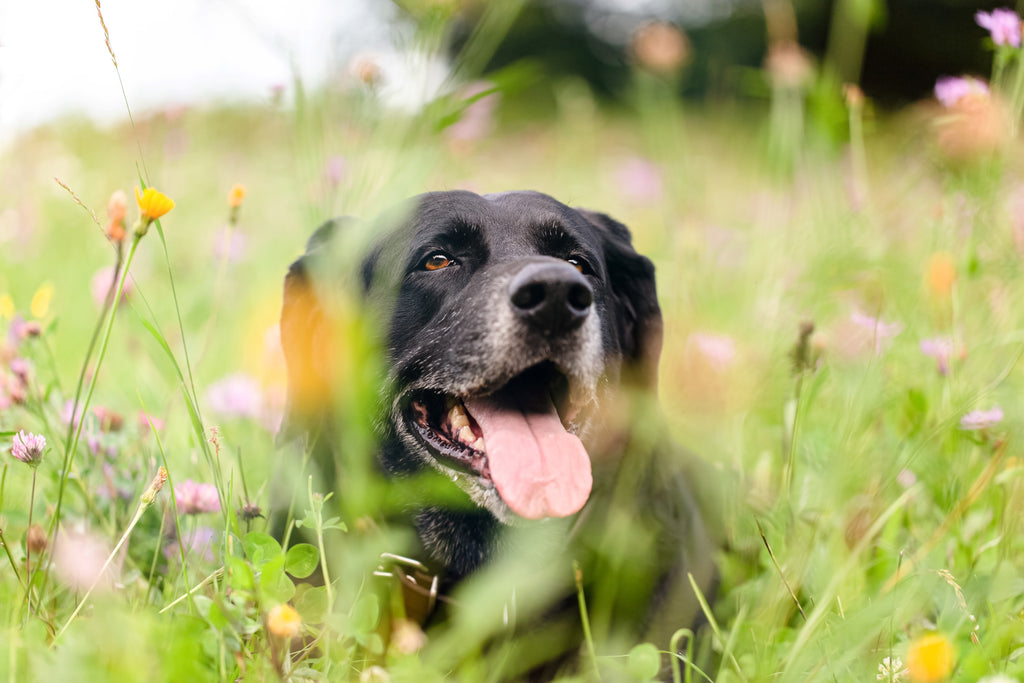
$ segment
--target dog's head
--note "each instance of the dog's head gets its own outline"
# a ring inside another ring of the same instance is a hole
[[[661,317],[656,298],[653,264],[633,250],[629,229],[605,215],[571,208],[539,192],[518,192],[481,196],[466,191],[428,193],[415,199],[413,209],[366,260],[363,269],[367,291],[387,291],[389,327],[386,342],[388,351],[387,432],[399,447],[386,449],[384,467],[393,472],[409,472],[429,466],[452,478],[476,502],[500,520],[569,516],[584,507],[592,487],[591,460],[585,444],[603,397],[622,382],[653,389],[661,343]],[[293,265],[286,280],[281,332],[289,371],[289,404],[291,412],[328,412],[324,355],[330,354],[330,335],[323,330],[328,313],[314,292],[307,261],[318,250],[318,237],[305,256]]]

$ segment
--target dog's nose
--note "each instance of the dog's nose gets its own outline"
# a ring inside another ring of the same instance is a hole
[[[549,334],[569,332],[581,325],[589,313],[594,299],[593,290],[582,274],[567,263],[552,262],[548,263],[531,263],[522,268],[512,279],[509,286],[509,295],[513,310],[536,330]]]

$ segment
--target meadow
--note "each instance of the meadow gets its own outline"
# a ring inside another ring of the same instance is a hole
[[[696,637],[680,625],[676,681],[1015,681],[1024,676],[1024,460],[1014,436],[1021,427],[1024,341],[1024,157],[1017,132],[1024,100],[1021,49],[997,40],[992,81],[946,81],[933,98],[896,111],[876,110],[858,89],[843,89],[798,54],[760,74],[763,97],[699,103],[676,99],[672,69],[638,62],[632,89],[617,106],[600,102],[581,81],[556,83],[537,116],[529,70],[502,71],[481,91],[456,90],[415,115],[390,112],[376,102],[372,69],[318,92],[293,83],[261,104],[134,112],[134,122],[105,127],[71,118],[26,134],[4,151],[0,165],[0,593],[0,671],[9,680],[504,680],[503,650],[484,646],[494,626],[478,614],[426,635],[411,625],[385,648],[374,630],[382,608],[364,585],[377,560],[360,539],[373,522],[352,514],[346,497],[379,494],[307,481],[302,445],[275,442],[284,402],[285,375],[277,331],[283,276],[315,226],[334,215],[368,216],[420,191],[537,189],[572,205],[604,210],[632,228],[637,249],[655,260],[666,327],[659,398],[673,438],[696,454],[710,522],[720,541],[721,586]],[[351,452],[371,458],[381,369],[370,320],[354,293],[346,301],[339,418]],[[640,643],[587,656],[578,680],[647,680],[654,646]],[[304,541],[283,551],[266,526],[275,486],[289,487]],[[374,237],[369,224],[351,235],[351,270]],[[476,585],[463,597],[487,603],[487,585]],[[302,581],[318,571],[327,585]]]

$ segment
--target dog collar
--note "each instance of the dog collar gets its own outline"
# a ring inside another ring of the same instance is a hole
[[[391,553],[381,553],[374,576],[390,580],[398,584],[401,591],[404,618],[420,626],[424,627],[437,610],[439,605],[454,606],[458,604],[455,599],[438,591],[441,579],[440,574],[431,572],[427,566],[415,559]],[[503,608],[502,621],[505,628],[514,629],[516,614],[516,592],[514,588]]]

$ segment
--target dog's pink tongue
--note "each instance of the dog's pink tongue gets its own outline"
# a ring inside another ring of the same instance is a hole
[[[565,430],[550,398],[521,400],[503,393],[465,401],[466,408],[482,430],[491,476],[502,499],[517,515],[529,519],[568,516],[580,510],[588,499],[593,484],[590,459],[579,438]]]

